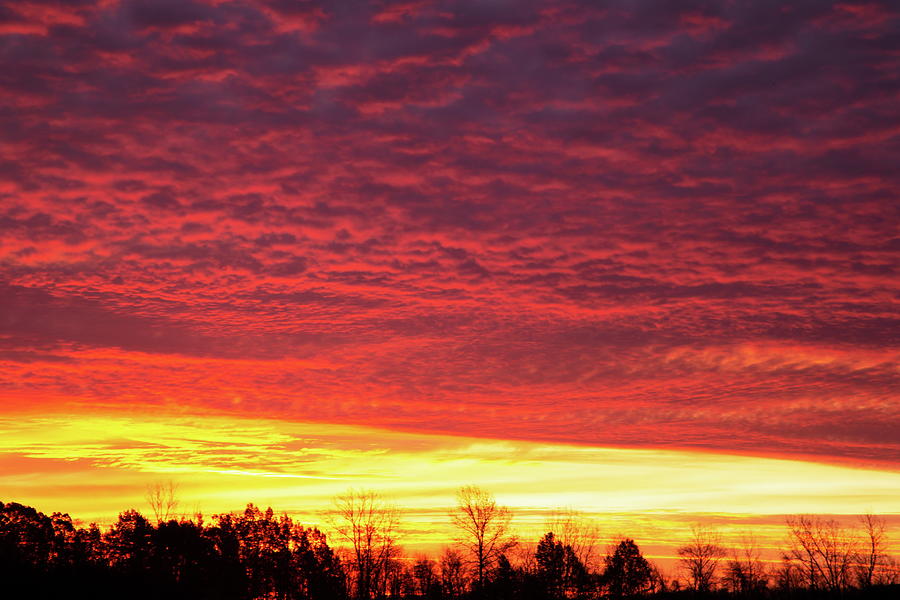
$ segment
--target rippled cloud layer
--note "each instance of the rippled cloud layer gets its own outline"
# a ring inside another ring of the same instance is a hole
[[[865,463],[895,470],[900,465],[897,286],[900,169],[900,15],[892,2],[453,2],[319,3],[282,1],[21,1],[0,3],[0,391],[5,413],[124,408],[140,413],[182,406],[200,413],[375,426],[404,431],[604,446],[696,449]]]

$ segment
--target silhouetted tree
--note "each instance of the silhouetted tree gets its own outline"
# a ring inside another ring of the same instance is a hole
[[[789,548],[785,554],[785,558],[796,563],[806,582],[808,587],[838,590],[848,587],[850,583],[853,564],[857,553],[857,542],[836,520],[827,520],[817,516],[799,515],[786,518],[789,531]]]
[[[245,599],[250,597],[250,587],[248,571],[242,562],[242,533],[238,525],[239,514],[226,513],[213,516],[214,525],[205,529],[204,536],[211,540],[223,566],[218,576],[218,580],[225,588],[233,591],[233,597]]]
[[[463,557],[460,553],[451,548],[445,548],[440,558],[439,565],[442,588],[444,596],[450,598],[458,598],[464,593],[470,583],[466,573]]]
[[[72,548],[71,553],[73,565],[83,568],[89,565],[92,566],[105,565],[102,535],[100,529],[95,523],[91,523],[87,529],[80,528],[75,530],[72,540]]]
[[[4,504],[0,501],[0,580],[3,592],[16,594],[21,593],[23,597],[37,593],[45,589],[48,577],[52,576],[56,565],[54,549],[58,547],[51,518],[33,508],[16,503]]]
[[[523,570],[513,566],[505,554],[500,554],[494,562],[494,567],[488,572],[483,586],[478,588],[477,592],[480,596],[494,600],[542,600],[547,597],[542,593],[543,591]]]
[[[335,553],[327,544],[325,534],[316,529],[302,529],[299,533],[299,539],[295,539],[294,559],[293,568],[299,582],[297,598],[305,600],[338,600],[346,597],[346,588],[342,564]]]
[[[44,600],[88,595],[94,600],[121,600],[347,600],[348,573],[319,530],[304,527],[290,518],[249,504],[243,512],[216,515],[209,526],[201,518],[160,521],[156,526],[134,510],[124,511],[105,534],[95,525],[80,529],[66,513],[48,515],[18,503],[0,504],[0,597]],[[596,600],[601,597],[614,600],[654,594],[660,600],[672,600],[687,596],[674,581],[669,591],[662,576],[643,556],[631,538],[611,546],[605,558],[602,578],[585,567],[572,547],[550,531],[530,550],[521,552],[514,565],[505,553],[494,554],[480,584],[472,585],[461,553],[446,548],[438,563],[424,556],[411,563],[397,556],[392,534],[388,541],[372,532],[372,551],[389,541],[386,561],[370,569],[371,581],[359,588],[357,569],[351,569],[353,590],[366,589],[371,597],[401,600]],[[852,530],[817,516],[789,517],[792,550],[784,554],[783,568],[771,571],[777,587],[767,588],[769,578],[755,541],[749,537],[731,553],[721,579],[725,587],[714,596],[791,600],[888,600],[897,597],[900,568],[891,560],[883,519],[869,515],[860,518],[861,527]],[[692,589],[704,594],[715,587],[716,565],[724,553],[714,532],[695,526],[690,543],[678,549]],[[373,495],[354,496],[350,522],[357,523],[360,535],[366,532],[365,523],[382,506]],[[485,535],[497,534],[490,519],[483,519]],[[490,502],[472,501],[492,514]]]
[[[565,588],[567,571],[566,556],[566,549],[561,542],[556,541],[552,532],[548,532],[539,542],[535,552],[536,576],[547,596],[552,599],[558,599],[563,597]]]
[[[56,513],[49,517],[27,506],[0,503],[0,597],[54,598],[88,595],[97,600],[166,598],[172,600],[246,600],[266,598],[282,600],[344,600],[346,596],[342,566],[318,530],[304,528],[285,515],[276,518],[270,508],[264,513],[251,504],[243,513],[216,516],[217,525],[205,528],[200,517],[196,523],[186,519],[164,521],[156,528],[136,510],[125,511],[104,535],[95,524],[85,529],[76,528],[68,515]]]
[[[552,599],[573,598],[585,596],[590,583],[587,569],[578,558],[571,546],[564,544],[556,538],[554,533],[548,531],[539,542],[534,553],[534,573],[536,581],[542,591],[544,596]]]
[[[177,498],[177,486],[173,481],[164,482],[159,482],[148,485],[146,490],[145,497],[155,517],[157,524],[168,521],[176,516],[175,513],[179,504]]]
[[[570,546],[575,555],[588,571],[598,569],[597,542],[600,536],[599,528],[581,512],[573,509],[560,509],[553,513],[546,523],[547,531],[551,531],[564,546]]]
[[[142,514],[132,508],[121,513],[118,518],[104,538],[110,564],[115,569],[130,576],[147,573],[149,571],[153,538],[153,527]]]
[[[690,541],[676,550],[682,567],[688,575],[691,588],[702,592],[709,591],[715,583],[719,563],[725,555],[725,550],[721,545],[718,533],[702,525],[697,524],[692,527],[692,536]]]
[[[773,573],[774,586],[783,593],[789,593],[805,586],[806,580],[796,561],[790,559],[784,554],[780,566],[775,569]]]
[[[399,511],[373,491],[357,490],[350,490],[346,493],[338,496],[334,499],[334,510],[331,516],[332,525],[339,538],[351,546],[353,558],[355,597],[364,600],[385,594],[386,579],[389,563],[397,555],[396,534],[399,523]]]
[[[217,515],[218,526],[211,533],[225,562],[237,562],[245,575],[244,584],[251,598],[276,598],[288,600],[324,599],[341,598],[345,596],[344,579],[340,561],[328,546],[324,534],[315,529],[306,529],[286,515],[276,517],[272,508],[262,511],[250,503],[242,514]]]
[[[464,486],[457,492],[457,507],[451,515],[452,523],[462,532],[459,541],[473,559],[477,587],[482,587],[488,570],[493,566],[494,561],[517,543],[515,537],[511,535],[509,528],[511,514],[508,508],[497,504],[492,494],[476,486]]]
[[[411,572],[414,584],[414,589],[413,593],[418,597],[428,600],[438,600],[441,596],[441,583],[440,578],[435,561],[425,557],[419,557],[413,566]]]
[[[167,588],[166,596],[170,598],[181,598],[193,600],[235,598],[243,597],[242,590],[228,585],[230,579],[224,575],[230,565],[217,550],[214,539],[209,536],[201,524],[185,520],[179,521],[171,520],[159,524],[153,534],[153,548],[151,564],[151,572],[158,585],[163,583]]]
[[[604,559],[603,581],[609,597],[614,599],[625,598],[649,592],[653,585],[653,570],[651,565],[643,556],[634,541],[630,539],[622,539]]]
[[[732,556],[726,564],[724,579],[729,590],[734,593],[751,594],[760,592],[767,587],[768,577],[764,563],[761,558],[759,547],[756,541],[752,536],[748,535],[743,540],[741,546],[732,550]]]
[[[879,576],[887,563],[886,548],[887,544],[885,519],[871,514],[866,514],[859,517],[860,524],[862,528],[863,537],[856,564],[856,577],[860,587],[868,587],[876,583],[881,583]]]

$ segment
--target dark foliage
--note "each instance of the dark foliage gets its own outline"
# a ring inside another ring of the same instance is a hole
[[[285,516],[276,518],[270,509],[264,512],[249,504],[243,514],[216,515],[214,525],[204,526],[201,519],[163,522],[155,526],[135,510],[124,511],[105,535],[95,526],[76,529],[68,515],[47,516],[25,505],[0,503],[0,580],[8,597],[53,598],[69,597],[207,600],[249,600],[259,598],[276,598],[280,600],[336,600],[345,598],[343,567],[319,530],[305,528]]]
[[[56,513],[49,516],[23,504],[0,502],[0,598],[56,599],[89,597],[98,600],[127,599],[224,600],[349,600],[346,583],[353,575],[327,544],[324,533],[295,523],[290,517],[248,505],[244,512],[216,515],[208,525],[201,518],[163,521],[155,525],[135,510],[124,511],[105,534],[96,526],[76,527],[69,515]],[[632,539],[623,539],[605,556],[603,574],[593,573],[580,562],[572,548],[549,532],[540,540],[527,568],[513,565],[505,554],[500,554],[480,586],[473,574],[466,575],[459,555],[448,549],[439,562],[424,557],[415,561],[391,560],[385,590],[373,594],[376,598],[401,598],[411,600],[579,600],[641,598],[660,600],[744,599],[781,600],[892,600],[900,597],[899,585],[874,585],[836,590],[814,589],[781,583],[706,591],[668,589]]]
[[[625,539],[619,542],[612,554],[605,557],[605,567],[603,579],[609,597],[613,599],[627,598],[648,593],[651,589],[653,573],[651,565],[642,555],[634,541],[630,539]]]

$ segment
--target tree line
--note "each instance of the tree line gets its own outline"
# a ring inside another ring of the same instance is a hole
[[[786,541],[779,561],[763,560],[757,542],[750,537],[734,548],[727,548],[714,528],[694,526],[690,539],[677,549],[679,575],[665,577],[630,538],[619,539],[599,552],[597,528],[576,512],[559,513],[536,544],[519,540],[511,530],[512,513],[485,490],[471,485],[460,489],[449,518],[457,535],[438,557],[407,557],[399,546],[400,510],[375,492],[352,490],[335,498],[326,518],[329,533],[297,523],[289,516],[250,504],[241,512],[178,518],[174,487],[157,486],[147,492],[152,518],[128,509],[104,532],[96,525],[77,527],[67,513],[48,515],[18,503],[0,503],[0,584],[9,597],[48,598],[76,597],[253,600],[479,600],[585,600],[645,597],[838,598],[900,598],[900,568],[891,557],[884,518],[863,514],[853,528],[816,515],[788,516]]]

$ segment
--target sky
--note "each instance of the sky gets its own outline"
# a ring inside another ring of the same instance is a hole
[[[332,495],[350,487],[378,489],[410,510],[410,538],[438,536],[457,487],[474,482],[492,491],[537,529],[548,512],[564,506],[603,516],[605,528],[652,540],[695,519],[726,519],[728,526],[771,526],[793,512],[900,514],[900,318],[897,310],[900,202],[900,12],[894,2],[627,0],[604,2],[297,2],[286,0],[20,0],[0,2],[0,497],[107,523],[128,506],[145,507],[144,490],[153,481],[176,480],[183,506],[214,513],[256,502],[314,517]]]

